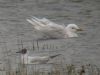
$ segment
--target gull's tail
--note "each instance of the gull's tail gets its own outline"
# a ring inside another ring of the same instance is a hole
[[[50,56],[51,60],[52,59],[62,54],[58,54],[56,55]]]

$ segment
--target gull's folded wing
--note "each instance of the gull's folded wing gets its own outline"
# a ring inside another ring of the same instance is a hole
[[[50,37],[57,37],[58,36],[59,38],[59,35],[62,36],[65,34],[61,35],[63,32],[65,27],[61,25],[55,23],[45,18],[39,19],[35,17],[34,17],[30,19],[27,19],[27,21],[33,25],[35,29],[47,36]]]
[[[60,25],[53,22],[46,18],[39,19],[35,17],[32,18],[34,19],[41,23],[41,24],[53,26],[57,26]]]
[[[27,19],[28,22],[33,25],[36,30],[40,30],[42,26],[43,26],[45,25],[41,24],[35,20],[33,19]]]

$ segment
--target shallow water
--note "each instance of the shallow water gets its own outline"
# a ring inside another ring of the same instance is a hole
[[[84,31],[80,33],[78,38],[75,38],[61,39],[51,40],[41,41],[40,44],[41,46],[43,43],[47,43],[56,45],[58,47],[59,51],[55,51],[56,49],[57,48],[52,48],[53,52],[50,53],[60,53],[64,55],[66,60],[66,63],[83,64],[88,63],[93,64],[100,65],[100,32],[99,34],[100,26],[100,1],[98,0],[58,0],[0,0],[0,43],[1,41],[0,46],[1,59],[3,58],[4,54],[3,54],[5,50],[8,50],[9,53],[12,54],[18,49],[18,40],[24,40],[22,41],[29,40],[30,42],[25,41],[24,47],[32,47],[32,42],[33,38],[34,40],[40,37],[40,34],[36,33],[33,29],[32,25],[27,22],[26,19],[31,17],[32,16],[41,17],[39,18],[45,17],[57,23],[63,24],[64,23],[66,25],[70,23],[75,23],[81,27],[82,27]],[[7,49],[6,49],[4,41],[5,43],[6,40]],[[44,50],[43,54],[45,52]],[[21,49],[21,46],[20,47]],[[9,52],[10,51],[12,52]]]

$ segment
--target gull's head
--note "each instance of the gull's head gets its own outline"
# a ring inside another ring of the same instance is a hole
[[[68,24],[67,28],[66,26],[67,30],[68,30],[72,32],[82,31],[82,30],[78,25],[74,24]]]
[[[68,24],[68,25],[65,29],[68,37],[78,37],[77,33],[78,31],[82,31],[82,30],[78,25],[74,24]]]
[[[16,53],[26,54],[27,53],[27,49],[25,48],[17,52]]]

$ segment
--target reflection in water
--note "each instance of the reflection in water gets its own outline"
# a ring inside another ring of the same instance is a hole
[[[62,24],[64,23],[66,25],[70,23],[74,23],[79,25],[86,30],[82,33],[80,35],[78,38],[64,39],[51,40],[47,40],[44,42],[49,43],[50,43],[50,46],[45,45],[44,44],[43,42],[39,43],[41,46],[39,49],[40,52],[42,48],[43,49],[45,53],[47,47],[52,49],[49,51],[51,54],[56,53],[61,53],[65,56],[66,62],[71,63],[77,64],[83,63],[81,64],[88,63],[100,65],[100,46],[99,48],[100,40],[100,35],[99,30],[100,32],[100,25],[99,27],[100,21],[99,23],[100,19],[100,7],[99,0],[59,0],[0,0],[0,42],[5,41],[7,42],[7,49],[12,51],[13,54],[14,50],[18,50],[18,46],[16,46],[17,41],[16,40],[16,39],[29,40],[35,40],[39,38],[40,36],[40,34],[36,33],[33,28],[32,25],[26,22],[26,19],[29,18],[34,15],[34,16],[39,17],[45,17],[55,22],[58,22],[58,24]],[[2,44],[0,44],[0,58],[3,57],[3,54],[2,54],[5,49],[4,45]],[[22,46],[29,48],[31,47],[32,50],[32,44],[27,42]],[[8,35],[4,37],[1,36],[4,35]],[[44,47],[42,47],[42,45],[46,46]],[[52,52],[52,51],[56,51],[57,52]],[[36,43],[35,46],[37,46]],[[56,45],[56,47],[53,46]],[[19,49],[21,48],[20,46]],[[96,45],[97,44],[99,45]],[[60,51],[57,51],[58,50]]]

